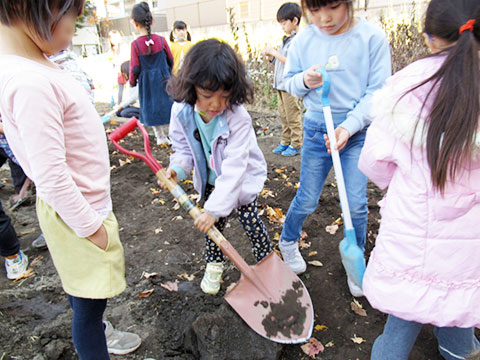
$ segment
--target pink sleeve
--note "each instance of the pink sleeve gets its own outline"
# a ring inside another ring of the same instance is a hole
[[[393,153],[398,140],[392,136],[387,130],[383,128],[381,120],[374,120],[368,129],[364,146],[361,153],[358,165],[359,169],[373,182],[380,188],[383,189],[387,188],[397,168],[397,164]]]
[[[88,237],[98,230],[102,223],[100,216],[90,205],[80,191],[73,179],[67,165],[63,122],[64,112],[64,105],[61,97],[42,75],[30,73],[22,80],[16,79],[11,91],[7,91],[8,99],[12,112],[12,122],[5,122],[5,130],[11,146],[22,154],[20,165],[28,170],[28,175],[36,185],[38,196],[48,203],[59,215],[65,223],[75,231],[79,237]]]

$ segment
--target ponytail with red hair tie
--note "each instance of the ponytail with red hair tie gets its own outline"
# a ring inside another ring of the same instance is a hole
[[[459,30],[459,34],[461,34],[465,31],[467,30],[473,32],[474,29],[475,19],[469,19],[465,24],[461,26]]]

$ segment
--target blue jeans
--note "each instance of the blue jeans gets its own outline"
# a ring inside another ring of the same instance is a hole
[[[388,315],[388,319],[383,332],[376,340],[372,349],[371,360],[404,360],[408,359],[409,354],[423,325],[416,322],[403,320],[392,315]],[[439,351],[445,359],[450,360],[466,359],[472,354],[480,349],[480,344],[474,334],[474,328],[442,327],[435,327],[434,332],[439,344]]]
[[[103,315],[107,303],[107,299],[90,299],[75,297],[68,294],[68,299],[73,312],[72,334],[74,345],[78,355],[81,360],[109,360],[110,358],[108,353],[103,322]]]
[[[316,210],[325,181],[333,164],[331,157],[327,150],[323,136],[327,133],[324,122],[315,122],[305,118],[303,146],[301,157],[301,163],[300,186],[288,210],[280,239],[287,242],[298,241],[302,231],[302,227],[307,216]],[[365,140],[366,128],[352,136],[348,141],[345,147],[340,151],[340,155],[350,211],[358,245],[363,251],[365,244],[368,220],[366,189],[367,189],[367,178],[358,168],[358,160]],[[343,120],[334,118],[335,127]]]

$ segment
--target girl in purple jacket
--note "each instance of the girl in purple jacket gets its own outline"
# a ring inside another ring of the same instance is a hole
[[[178,76],[171,79],[167,87],[175,101],[172,110],[169,134],[174,152],[171,157],[167,175],[174,181],[183,180],[194,169],[193,179],[195,188],[205,201],[203,214],[195,220],[194,225],[205,234],[206,245],[205,254],[207,265],[201,284],[202,291],[209,294],[216,294],[220,288],[220,282],[223,271],[224,254],[206,234],[214,224],[221,232],[225,225],[227,216],[235,209],[239,220],[251,243],[254,256],[258,262],[272,251],[267,230],[258,214],[257,205],[257,195],[263,188],[267,173],[265,160],[257,142],[251,119],[241,103],[252,100],[253,90],[242,61],[228,44],[214,39],[209,39],[198,43],[188,52]]]
[[[479,66],[480,34],[480,2],[476,0],[431,0],[426,14],[424,30],[426,41],[433,54],[408,66],[387,80],[384,88],[374,95],[372,111],[373,122],[369,129],[359,162],[359,169],[381,188],[389,188],[381,204],[382,219],[375,247],[371,254],[363,281],[363,291],[371,306],[389,315],[384,330],[373,345],[371,360],[407,360],[423,324],[433,324],[440,354],[446,359],[479,359],[480,344],[475,335],[475,327],[480,327],[480,232],[478,226],[480,215],[480,74]]]

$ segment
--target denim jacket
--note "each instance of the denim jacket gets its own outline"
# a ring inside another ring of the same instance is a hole
[[[258,145],[250,116],[242,104],[226,110],[220,117],[212,144],[212,166],[217,176],[214,190],[204,205],[205,210],[218,217],[225,217],[235,208],[252,202],[263,188],[267,173],[266,164],[263,154]],[[207,182],[207,164],[197,127],[194,120],[194,108],[186,103],[173,103],[169,134],[174,152],[170,158],[170,168],[174,169],[177,173],[179,181],[183,180],[193,170],[193,180],[195,189],[203,199]]]

